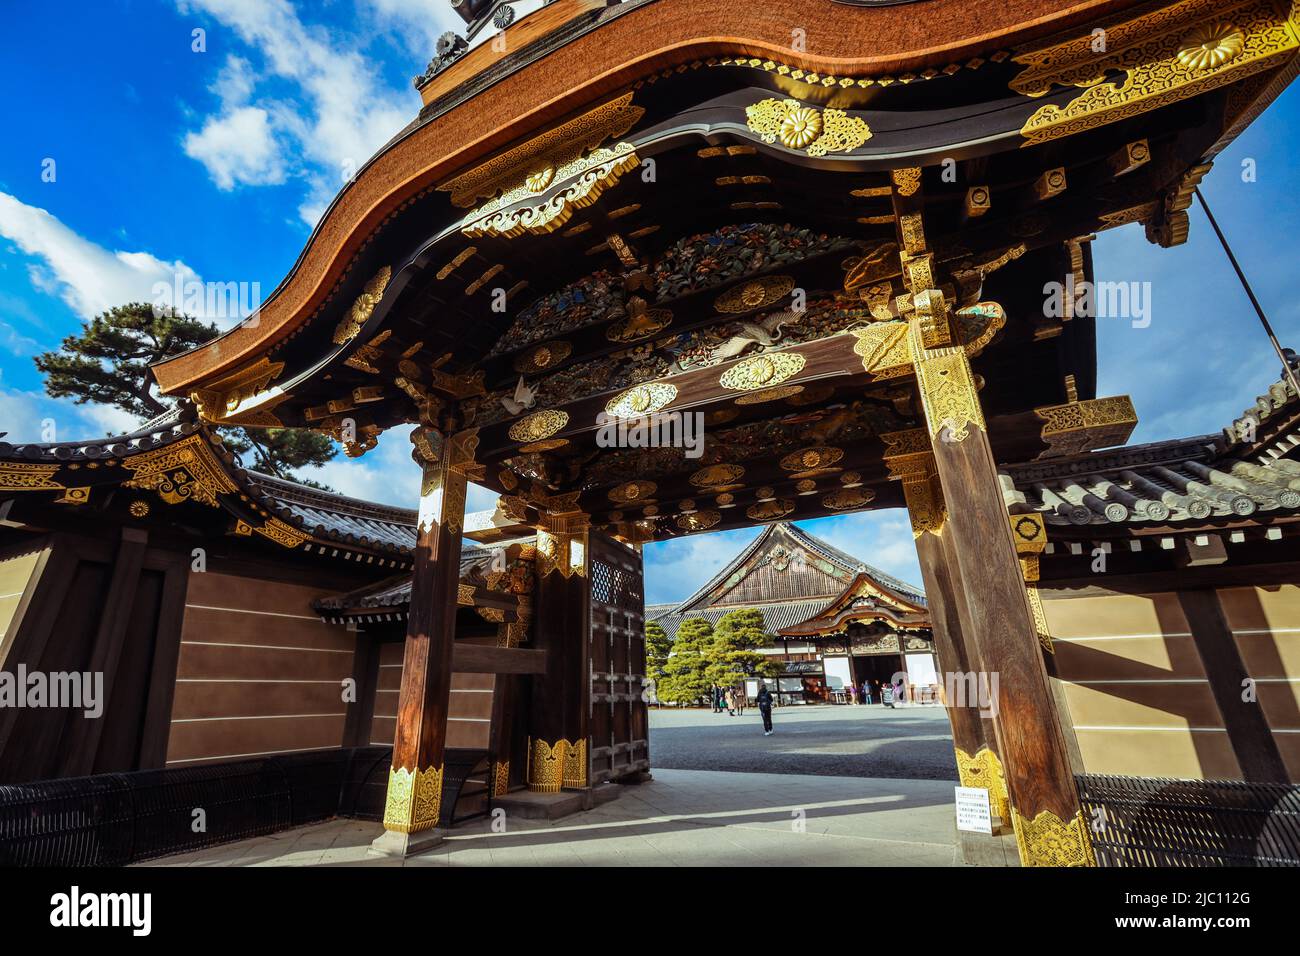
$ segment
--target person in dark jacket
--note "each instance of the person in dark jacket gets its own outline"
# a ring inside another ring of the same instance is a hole
[[[764,729],[764,736],[773,734],[772,713],[773,698],[764,681],[760,686],[755,699],[762,718]]]

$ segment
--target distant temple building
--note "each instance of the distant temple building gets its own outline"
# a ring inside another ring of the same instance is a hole
[[[759,610],[777,645],[767,652],[783,659],[786,673],[777,680],[782,704],[840,700],[849,684],[860,687],[864,681],[885,681],[904,671],[910,684],[928,686],[936,676],[933,640],[923,591],[870,566],[788,522],[772,523],[747,547],[696,592],[681,603],[646,606],[646,619],[660,624],[672,639],[683,620],[700,617],[715,626],[726,613],[747,608]]]

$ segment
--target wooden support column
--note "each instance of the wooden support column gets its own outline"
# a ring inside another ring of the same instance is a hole
[[[940,486],[949,508],[946,529],[951,531],[978,661],[998,683],[994,725],[1011,801],[1011,813],[1023,865],[1092,865],[1093,857],[1045,667],[1035,619],[1026,592],[970,365],[960,346],[926,347],[923,319],[915,319],[910,339]]]
[[[468,470],[473,469],[473,455],[478,441],[475,429],[451,435],[448,421],[437,426],[427,414],[425,422],[412,433],[415,460],[423,467],[415,560],[392,761],[384,817],[385,834],[375,841],[372,850],[388,855],[407,855],[437,843],[443,783],[444,756],[459,588],[459,562]]]
[[[88,669],[88,673],[102,675],[102,685],[107,699],[100,702],[105,711],[117,685],[116,678],[138,586],[148,540],[147,531],[135,528],[123,528],[114,559],[112,574],[95,637]],[[60,744],[61,757],[57,773],[59,777],[88,775],[96,771],[97,758],[107,719],[85,719],[80,713],[71,718]],[[134,770],[133,760],[130,764],[97,768],[103,771]]]
[[[991,714],[982,708],[980,683],[987,671],[980,665],[976,649],[968,636],[967,612],[959,568],[951,546],[952,533],[945,534],[947,512],[928,436],[924,429],[881,435],[886,447],[885,460],[893,479],[901,480],[909,513],[930,614],[946,706],[952,729],[960,785],[989,790],[991,809],[1010,828],[1010,806],[1002,764],[998,756]],[[960,834],[965,861],[974,864],[1004,864],[1000,846],[983,847],[980,834]]]
[[[976,381],[962,343],[954,340],[948,304],[933,274],[933,257],[927,247],[922,218],[922,199],[917,190],[901,187],[896,176],[895,201],[904,278],[910,292],[909,345],[942,497],[948,507],[943,536],[950,536],[967,609],[962,625],[975,649],[975,658],[997,684],[994,719],[997,753],[1002,759],[1020,858],[1023,865],[1094,865],[1094,859],[1040,645],[988,437]]]
[[[533,680],[528,747],[527,783],[532,792],[554,793],[564,788],[585,789],[589,786],[589,762],[588,587],[588,516],[577,508],[577,493],[547,499],[538,505],[544,516],[537,535],[535,602],[533,627],[534,647],[548,651],[546,673]]]
[[[516,732],[524,722],[515,718],[521,699],[519,676],[499,674],[496,679],[492,720],[492,746],[493,754],[492,777],[492,796],[503,796],[509,792],[512,779],[512,759],[516,749]],[[520,596],[518,615],[516,621],[499,624],[498,629],[498,647],[517,648],[527,639],[532,616],[531,598]]]

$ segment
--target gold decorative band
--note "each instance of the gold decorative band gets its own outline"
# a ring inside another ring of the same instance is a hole
[[[439,822],[443,781],[443,767],[439,766],[413,772],[405,768],[392,768],[390,772],[384,817],[385,829],[405,833],[412,833],[434,828]]]
[[[992,808],[1005,824],[1010,822],[1010,801],[1002,765],[996,753],[986,746],[982,746],[973,757],[960,748],[955,751],[960,783],[964,787],[982,788],[988,790]]]
[[[1046,652],[1055,654],[1054,645],[1037,585],[1031,584],[1027,588],[1027,597],[1031,610],[1039,643]]]
[[[563,778],[563,786],[573,788],[586,788],[588,784],[588,753],[586,738],[567,743],[564,761]]]
[[[568,742],[562,739],[553,744],[537,739],[530,739],[529,744],[528,787],[530,791],[544,793],[559,792],[563,786],[565,761]]]
[[[1012,808],[1012,818],[1022,865],[1062,867],[1092,866],[1096,864],[1083,812],[1079,811],[1069,823],[1063,822],[1052,812],[1043,810],[1031,820],[1021,815],[1018,810]]]
[[[493,773],[493,783],[492,796],[502,796],[508,793],[509,787],[510,769],[510,765],[509,761],[498,761],[494,764]]]
[[[937,440],[959,442],[967,438],[971,425],[983,432],[986,428],[976,385],[967,356],[960,347],[949,347],[930,350],[925,348],[920,338],[920,328],[914,324],[912,331],[912,344],[917,380],[931,437]]]
[[[583,788],[588,787],[588,746],[585,738],[574,741],[562,739],[553,744],[543,740],[530,738],[529,745],[528,788],[534,792],[558,792],[562,787]]]

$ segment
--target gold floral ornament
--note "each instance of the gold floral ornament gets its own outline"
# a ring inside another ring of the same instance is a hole
[[[551,368],[568,358],[572,351],[572,345],[565,341],[549,341],[538,345],[516,357],[513,363],[514,370],[523,374],[533,373]]]
[[[536,442],[550,437],[562,429],[570,421],[567,412],[556,410],[540,410],[521,419],[511,426],[508,433],[510,440],[518,442]]]
[[[693,473],[689,479],[690,483],[698,488],[713,489],[731,485],[744,475],[745,471],[743,466],[732,464],[718,464],[705,467]]]
[[[636,386],[621,393],[608,402],[605,409],[607,415],[617,418],[633,418],[653,413],[670,404],[677,396],[678,390],[675,386],[665,383],[649,383]]]
[[[707,510],[680,515],[676,521],[677,527],[685,531],[699,531],[708,529],[718,524],[722,518],[720,512],[715,510]]]
[[[1218,68],[1241,54],[1245,47],[1245,35],[1231,23],[1221,22],[1197,26],[1187,37],[1177,55],[1178,62],[1194,71]]]
[[[777,499],[758,503],[749,507],[746,511],[746,515],[752,520],[763,521],[775,520],[784,517],[794,511],[794,502],[789,499]]]
[[[788,112],[782,122],[779,137],[782,143],[792,148],[799,149],[806,147],[821,135],[823,128],[822,116],[815,110],[807,107],[799,107]]]
[[[539,193],[545,190],[554,180],[556,172],[554,165],[547,165],[526,176],[525,186],[531,193]]]
[[[805,356],[795,352],[774,352],[743,359],[728,369],[719,377],[719,385],[728,389],[749,391],[769,388],[783,382],[802,371],[806,364]]]
[[[859,147],[872,137],[868,124],[860,118],[850,116],[842,110],[828,109],[820,112],[793,99],[768,98],[746,108],[747,126],[766,143],[778,142],[790,149],[802,149],[810,156],[817,157],[833,152],[849,152]]]
[[[381,301],[392,274],[391,267],[385,265],[365,286],[361,294],[357,297],[347,315],[340,322],[333,333],[333,342],[337,345],[344,345],[353,339],[370,318],[374,310]]]
[[[591,206],[626,173],[638,167],[641,163],[631,142],[619,142],[610,147],[599,148],[584,156],[580,155],[551,169],[548,180],[544,170],[527,174],[522,182],[469,213],[461,223],[461,231],[470,238],[491,237],[511,238],[526,234],[544,235],[562,228],[577,210]],[[560,184],[558,191],[542,200],[535,201],[537,194],[556,184]],[[524,205],[516,205],[526,200],[534,200]],[[546,185],[535,188],[546,179]]]
[[[654,482],[646,481],[630,481],[611,489],[607,494],[611,501],[622,503],[627,503],[646,500],[653,496],[658,487]]]
[[[822,505],[831,510],[846,510],[864,507],[875,498],[875,493],[868,489],[855,487],[853,488],[845,488],[825,495],[822,500]]]
[[[730,314],[741,313],[773,305],[791,292],[795,286],[795,280],[792,276],[779,275],[764,277],[750,281],[729,290],[718,297],[715,301],[715,308],[718,312]]]
[[[832,446],[814,446],[790,454],[783,457],[780,462],[780,466],[785,470],[795,472],[802,472],[823,469],[834,464],[842,459],[844,454],[842,449]]]
[[[443,767],[434,767],[413,771],[401,767],[390,770],[384,817],[385,829],[406,833],[414,833],[436,827],[439,820],[443,785]]]
[[[628,343],[642,340],[658,333],[671,324],[674,315],[670,310],[657,308],[653,309],[646,308],[644,301],[634,296],[634,303],[639,303],[641,308],[629,308],[631,313],[627,318],[612,324],[606,331],[606,338],[611,342]]]

